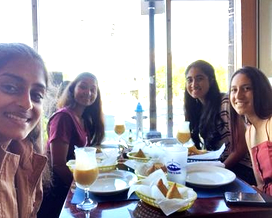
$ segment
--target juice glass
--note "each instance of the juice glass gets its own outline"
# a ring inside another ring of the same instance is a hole
[[[85,199],[80,203],[76,205],[77,208],[82,210],[89,211],[94,208],[97,207],[97,202],[96,202],[89,197],[89,188],[96,180],[98,176],[99,172],[97,164],[96,155],[96,148],[90,147],[84,147],[82,148],[75,148],[75,154],[76,160],[75,167],[73,171],[73,176],[76,183],[76,186],[82,189],[84,189],[85,193]]]

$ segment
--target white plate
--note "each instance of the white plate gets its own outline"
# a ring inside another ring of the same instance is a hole
[[[216,156],[212,155],[212,151],[208,151],[207,153],[196,155],[192,155],[188,156],[188,160],[197,161],[212,161],[219,160],[219,157],[214,157]]]
[[[228,184],[234,181],[236,177],[236,175],[231,171],[227,169],[221,167],[206,165],[205,165],[201,163],[200,164],[189,166],[187,168],[187,173],[186,182],[191,185],[193,186],[205,188],[213,188]]]
[[[90,187],[89,191],[93,193],[93,194],[102,195],[108,195],[117,194],[125,190],[129,189],[129,187],[137,181],[137,176],[133,173],[128,171],[120,170],[115,170],[110,172],[100,173],[95,183]]]

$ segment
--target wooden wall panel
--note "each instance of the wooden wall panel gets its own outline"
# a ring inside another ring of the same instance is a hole
[[[257,28],[257,0],[241,0],[241,5],[242,27],[242,66],[246,66],[247,65],[257,67]]]

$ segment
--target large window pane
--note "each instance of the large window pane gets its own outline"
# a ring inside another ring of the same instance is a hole
[[[62,72],[65,80],[71,80],[78,74],[84,71],[89,71],[97,75],[102,95],[103,103],[103,107],[106,119],[106,127],[107,133],[113,132],[113,117],[122,114],[126,121],[127,131],[131,128],[134,132],[136,128],[136,120],[131,118],[135,115],[135,111],[138,101],[142,104],[144,111],[143,116],[149,116],[149,19],[148,15],[141,15],[141,0],[107,0],[101,1],[79,0],[40,0],[39,11],[40,26],[39,51],[45,59],[49,71],[53,71]],[[165,53],[166,47],[165,18],[165,14],[155,14],[155,20],[156,66],[164,66],[166,60]],[[145,132],[149,131],[149,119],[144,119],[144,125]]]
[[[183,98],[185,79],[184,71],[187,66],[194,61],[201,59],[209,62],[214,66],[218,83],[221,91],[226,92],[228,84],[228,71],[229,37],[229,1],[211,1],[172,1],[171,9],[172,21],[172,46],[173,74],[173,99],[174,125],[173,130],[175,135],[179,123],[184,119],[183,110]]]
[[[4,43],[9,42],[19,42],[24,43],[32,47],[33,43],[32,34],[32,13],[31,9],[32,9],[30,0],[0,0],[0,25],[1,31],[0,38],[0,42]]]
[[[108,135],[113,135],[113,117],[121,113],[126,120],[127,132],[131,128],[134,132],[136,128],[136,120],[132,119],[138,102],[142,104],[144,111],[143,116],[149,116],[149,16],[141,14],[141,0],[107,0],[101,1],[79,0],[39,0],[38,8],[39,52],[43,57],[50,72],[62,72],[64,80],[70,80],[83,71],[89,71],[97,75],[102,93],[103,104],[106,120],[106,128]],[[231,38],[229,34],[233,31],[233,23],[229,23],[229,5],[232,0],[196,1],[183,1],[171,1],[172,52],[173,68],[173,110],[174,132],[183,116],[184,71],[188,64],[198,59],[203,59],[210,62],[215,68],[219,84],[222,91],[227,91],[228,61],[233,50],[229,51]],[[2,0],[0,4],[0,23],[1,29],[0,42],[22,42],[32,46],[32,33],[31,0]],[[155,58],[157,85],[156,93],[157,115],[157,129],[164,137],[167,133],[166,73],[166,14],[155,14]],[[149,132],[149,117],[143,123],[145,132]]]

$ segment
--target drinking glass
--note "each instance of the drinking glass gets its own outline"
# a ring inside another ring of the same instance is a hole
[[[116,119],[115,122],[114,129],[115,133],[119,136],[119,142],[121,137],[121,136],[125,131],[125,124],[124,120],[118,119]]]
[[[115,132],[118,136],[118,143],[120,156],[122,159],[123,152],[125,148],[128,145],[124,146],[124,144],[121,139],[122,134],[124,133],[126,128],[125,127],[125,123],[123,119],[121,118],[116,118],[115,121],[114,130]]]
[[[190,128],[189,129],[190,122],[188,121],[183,121],[181,125],[177,132],[177,136],[176,137],[179,142],[183,145],[184,145],[191,139]]]
[[[165,164],[167,168],[167,174],[168,180],[185,185],[187,169],[186,168],[187,164],[188,152],[188,148],[183,146],[180,145],[182,144],[175,144],[172,146],[168,145],[170,146],[164,148],[165,154]]]
[[[75,167],[73,171],[73,176],[76,183],[76,186],[84,190],[85,192],[85,196],[84,201],[76,205],[77,208],[85,211],[89,211],[97,206],[98,203],[90,198],[89,195],[89,189],[91,185],[95,182],[98,176],[99,172],[97,164],[96,155],[96,148],[90,147],[85,147],[81,148],[75,148],[75,154],[76,160]]]

